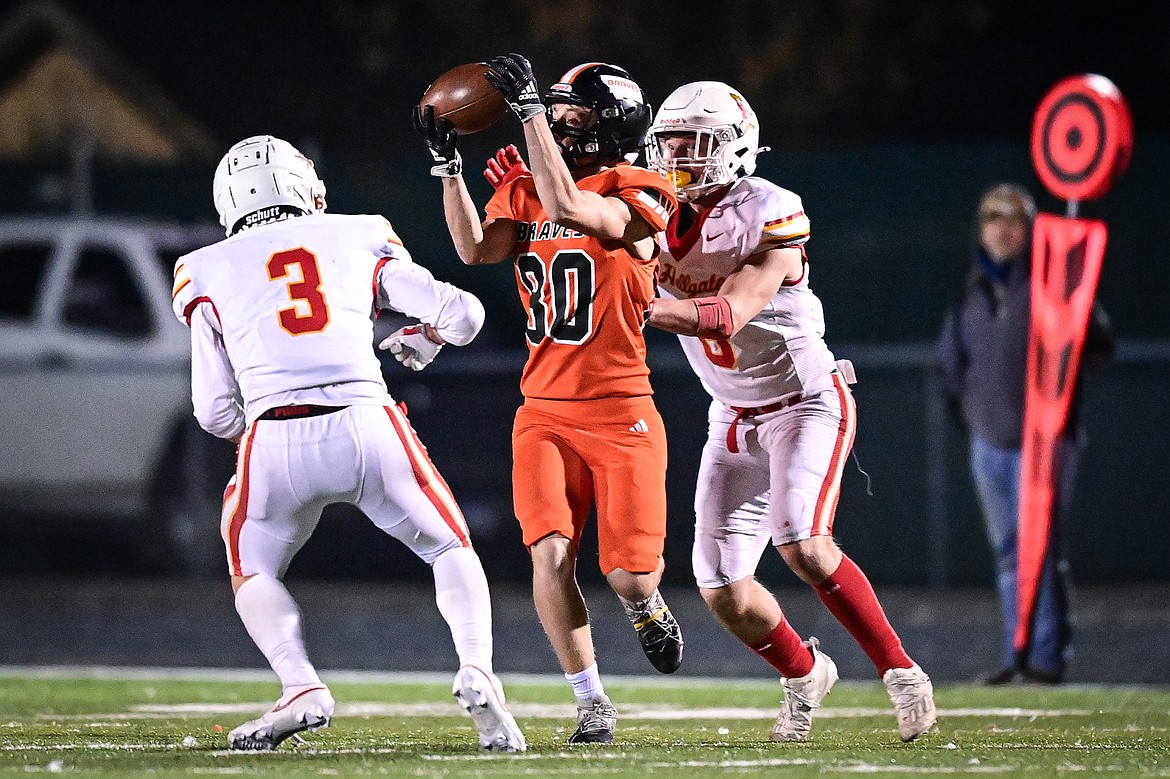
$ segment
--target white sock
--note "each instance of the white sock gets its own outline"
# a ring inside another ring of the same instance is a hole
[[[578,704],[585,705],[591,703],[594,698],[600,695],[604,695],[604,689],[599,674],[596,662],[582,671],[574,674],[565,674],[566,680],[571,684],[575,698]]]
[[[440,612],[449,627],[461,665],[473,665],[488,673],[492,673],[492,659],[493,651],[491,606],[488,585],[479,557],[472,548],[460,547],[443,552],[432,564],[436,590],[436,602]]]
[[[295,687],[322,684],[307,656],[302,633],[301,616],[297,605],[281,581],[269,576],[257,575],[247,580],[238,590],[235,597],[235,607],[251,638],[267,659],[285,690]]]

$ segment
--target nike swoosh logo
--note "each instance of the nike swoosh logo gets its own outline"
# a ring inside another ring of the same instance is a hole
[[[714,233],[705,235],[704,238],[709,241],[717,238],[723,235],[723,232]]]

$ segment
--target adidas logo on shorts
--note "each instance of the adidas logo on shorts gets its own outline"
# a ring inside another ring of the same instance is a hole
[[[645,433],[649,432],[649,428],[644,419],[639,419],[634,425],[628,428],[630,432],[641,433]]]

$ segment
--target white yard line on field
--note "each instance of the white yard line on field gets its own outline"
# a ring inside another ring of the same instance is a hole
[[[186,667],[152,667],[61,665],[32,666],[0,665],[0,678],[31,679],[85,679],[119,681],[172,681],[275,682],[274,674],[268,669]],[[329,684],[425,684],[450,685],[455,669],[450,672],[392,672],[353,670],[317,670]],[[674,688],[756,688],[768,679],[645,675],[607,675],[606,684]],[[562,687],[566,684],[562,674],[532,674],[503,672],[498,675],[505,683],[535,686]],[[846,685],[855,683],[844,679]]]
[[[49,745],[39,744],[10,744],[0,745],[0,751],[7,752],[33,752],[78,751],[82,750],[93,751],[127,751],[166,750],[184,748],[179,744],[162,742],[147,744],[125,744],[102,742],[75,742]]]
[[[821,770],[826,772],[871,774],[878,773],[919,774],[996,774],[1017,771],[1020,767],[1001,765],[991,765],[971,764],[964,766],[911,766],[895,764],[883,765],[860,763],[849,765],[823,765]],[[1061,770],[1078,770],[1075,766],[1067,766],[1062,765]]]
[[[275,682],[275,677],[269,669],[250,668],[166,667],[64,665],[0,665],[0,679],[31,679],[137,681]],[[778,680],[773,677],[694,677],[671,675],[606,675],[606,685],[676,689],[742,689],[758,690],[761,685],[774,685],[779,696],[780,690]],[[369,671],[363,670],[319,670],[327,684],[401,684],[450,685],[454,672]],[[507,684],[543,687],[561,687],[565,685],[563,674],[535,674],[502,672],[498,675]],[[1149,690],[1152,685],[1094,684],[1063,684],[1060,689],[1090,691]],[[843,687],[869,688],[879,683],[875,680],[861,679],[843,679],[837,683]]]
[[[142,720],[176,718],[194,718],[224,715],[249,715],[266,709],[271,704],[263,702],[148,704],[132,706],[130,712],[74,715],[38,715],[39,720]],[[710,721],[772,719],[777,715],[778,708],[730,707],[681,708],[668,704],[625,704],[621,706],[621,718],[628,720],[668,721],[675,720],[706,720]],[[460,717],[462,713],[454,702],[436,701],[411,703],[354,702],[338,704],[336,715],[346,717]],[[996,717],[1026,718],[1092,715],[1094,711],[1085,709],[961,708],[939,710],[940,717]],[[514,715],[521,718],[550,719],[574,718],[576,710],[572,704],[537,704],[514,702],[509,706]],[[818,719],[876,717],[890,716],[891,708],[826,706],[818,710]]]

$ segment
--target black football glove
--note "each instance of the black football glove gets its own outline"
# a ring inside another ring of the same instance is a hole
[[[512,53],[493,58],[486,63],[490,70],[484,76],[490,84],[504,96],[510,107],[523,123],[546,111],[541,99],[531,65],[525,57],[518,54]]]
[[[415,106],[412,111],[412,121],[414,129],[425,141],[436,163],[431,169],[431,175],[446,178],[456,177],[461,173],[462,161],[456,146],[458,136],[453,124],[443,117],[436,118],[433,106],[427,105],[421,108]]]

